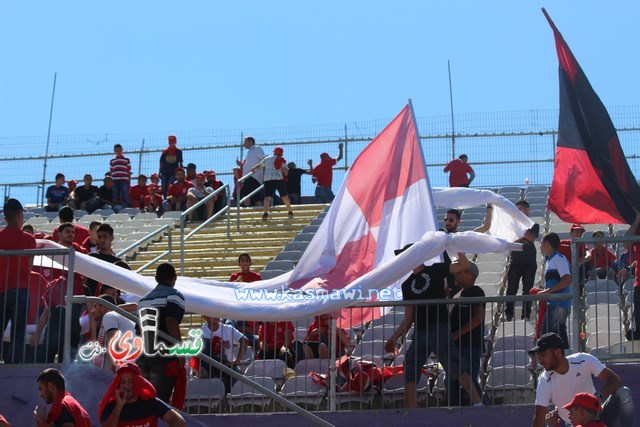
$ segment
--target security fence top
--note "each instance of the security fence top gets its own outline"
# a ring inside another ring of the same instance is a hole
[[[72,248],[65,248],[63,249],[39,249],[17,250],[0,250],[0,256],[11,256],[18,255],[22,256],[41,255],[68,255],[76,250]]]
[[[425,305],[482,303],[509,302],[536,301],[550,301],[571,300],[572,294],[539,294],[537,295],[523,295],[503,296],[481,297],[445,298],[422,300],[414,300],[406,301],[402,300],[394,301],[373,301],[369,302],[363,301],[349,306],[348,308],[377,307],[416,305]]]
[[[634,235],[632,236],[619,236],[593,237],[584,237],[572,239],[572,244],[575,243],[577,244],[582,243],[588,244],[599,243],[615,243],[636,242],[640,242],[640,236]]]

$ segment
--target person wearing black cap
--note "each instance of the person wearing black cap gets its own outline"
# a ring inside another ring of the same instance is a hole
[[[7,363],[22,363],[25,349],[24,341],[29,302],[29,279],[33,260],[33,256],[17,256],[0,256],[0,330],[4,331],[10,319],[11,321],[11,343],[0,341],[0,354]],[[18,200],[11,198],[4,203],[4,215],[7,226],[0,230],[0,250],[13,250],[36,249],[35,238],[21,229],[24,223],[23,208]]]
[[[614,426],[619,418],[622,426],[635,426],[635,411],[631,392],[628,388],[623,386],[620,377],[604,365],[594,356],[584,353],[578,353],[564,357],[564,343],[560,336],[554,333],[548,333],[541,336],[538,340],[536,346],[529,350],[529,354],[537,357],[537,362],[546,370],[539,376],[535,402],[536,408],[532,423],[533,427],[544,427],[546,418],[561,418],[570,426],[569,411],[565,406],[570,403],[577,393],[591,393],[604,401],[601,419],[609,426]],[[600,391],[596,392],[593,382],[592,376],[598,377],[604,384]],[[557,407],[548,417],[548,408],[551,404]]]
[[[412,408],[416,406],[416,383],[420,378],[424,364],[430,351],[435,352],[447,373],[447,380],[458,380],[470,397],[473,405],[481,405],[480,397],[469,375],[469,368],[465,360],[461,361],[459,355],[459,350],[452,339],[449,324],[449,312],[446,304],[430,305],[409,305],[405,307],[404,319],[385,344],[386,351],[393,352],[396,347],[396,340],[407,333],[415,321],[415,327],[411,344],[405,355],[405,398],[407,407]],[[469,262],[464,253],[458,253],[458,260],[453,263],[435,263],[429,266],[422,264],[413,269],[413,273],[402,284],[403,300],[445,299],[445,280],[448,274],[455,274],[467,270],[470,266]],[[397,256],[412,245],[407,245],[402,249],[394,251]],[[451,387],[447,387],[450,392],[456,392]]]

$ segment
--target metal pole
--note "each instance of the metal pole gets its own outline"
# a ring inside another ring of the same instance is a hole
[[[581,335],[580,306],[580,288],[579,283],[580,283],[578,259],[578,243],[572,240],[571,245],[572,256],[571,263],[572,284],[571,282],[572,300],[572,331],[571,348],[577,351],[582,351],[580,333]]]
[[[73,305],[70,299],[73,297],[74,277],[75,249],[69,249],[67,270],[68,274],[67,279],[67,285],[65,319],[64,343],[63,358],[62,362],[65,364],[71,363],[71,344],[72,309]]]
[[[240,186],[244,183],[236,182],[236,197],[237,217],[236,222],[237,232],[240,232],[240,196],[241,192],[240,191]],[[242,159],[244,146],[244,134],[245,133],[241,132],[241,144],[240,159]],[[243,173],[241,173],[241,176],[243,176]],[[241,170],[242,172],[242,167]]]
[[[335,318],[331,318],[331,329],[330,352],[329,377],[329,412],[336,412],[336,384],[337,378],[336,355],[337,345],[336,341],[337,337],[336,322]]]
[[[228,186],[227,189],[226,193],[227,197],[227,214],[226,212],[227,220],[227,235],[228,241],[230,238],[230,232],[231,226],[230,226],[231,206],[231,193],[230,186]]]
[[[348,139],[347,126],[345,123],[344,128],[345,135],[344,146],[344,163],[346,168],[348,168]]]
[[[57,77],[57,73],[54,73],[54,77],[52,95],[51,101],[50,112],[46,145],[44,161],[43,174],[42,181],[43,191],[41,201],[41,205],[45,206],[44,205],[44,197],[45,193],[44,189],[46,184],[46,179],[47,161],[49,149],[51,128],[52,122],[52,117],[54,104],[56,83]]]
[[[448,67],[448,75],[449,83],[450,101],[451,118],[452,136],[452,159],[455,159],[455,137],[454,114],[453,100],[452,89],[452,82],[451,75],[450,60],[447,61]]]
[[[140,150],[139,159],[138,176],[141,174],[142,159],[145,142],[145,139],[143,138]]]
[[[184,236],[185,218],[181,215],[180,222],[180,267],[181,275],[184,276],[184,250],[185,240]]]
[[[171,228],[169,228],[168,235],[168,252],[169,250],[168,257],[168,262],[171,263],[172,261],[172,237]]]

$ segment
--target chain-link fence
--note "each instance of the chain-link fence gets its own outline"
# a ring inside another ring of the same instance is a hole
[[[0,164],[4,172],[0,177],[5,196],[15,197],[30,205],[41,202],[43,188],[51,184],[57,172],[81,183],[84,173],[92,174],[98,182],[108,170],[114,144],[121,143],[131,161],[133,175],[158,172],[160,153],[167,145],[167,135],[176,134],[186,163],[195,163],[198,170],[214,170],[222,182],[231,183],[236,160],[244,156],[243,137],[252,135],[268,154],[277,144],[284,148],[286,159],[305,169],[309,158],[317,164],[322,151],[337,156],[337,143],[345,143],[345,153],[334,174],[334,191],[341,184],[345,171],[362,150],[389,122],[391,118],[358,122],[266,128],[231,129],[175,130],[116,134],[92,134],[51,136],[47,157],[46,136],[31,137],[0,138],[0,143],[6,155],[0,158]],[[455,136],[451,136],[451,116],[417,117],[418,126],[432,186],[448,186],[447,175],[442,172],[445,163],[465,152],[476,173],[475,187],[495,187],[508,185],[551,184],[558,117],[558,110],[531,110],[510,112],[457,114],[455,118]],[[640,166],[640,106],[609,107],[610,115],[618,130],[623,149],[634,173]],[[308,177],[302,181],[302,195],[313,195],[315,186]]]

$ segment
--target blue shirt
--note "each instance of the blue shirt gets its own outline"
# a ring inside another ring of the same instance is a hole
[[[556,251],[548,257],[546,261],[545,274],[545,289],[549,289],[559,282],[565,275],[571,275],[569,263],[565,257],[565,256]],[[548,301],[548,308],[556,307],[560,307],[568,309],[571,307],[571,299],[558,301]],[[567,294],[571,293],[571,286],[567,286],[567,287],[557,292],[559,294]]]

